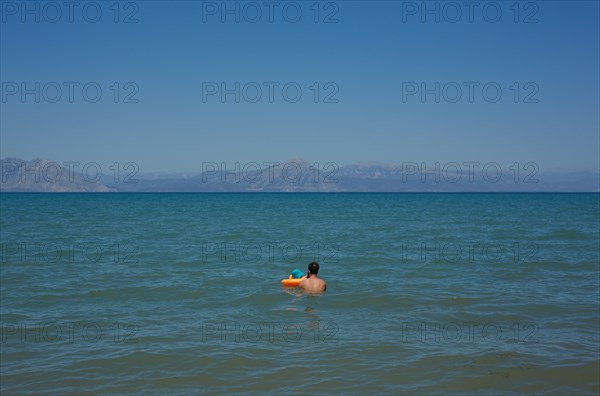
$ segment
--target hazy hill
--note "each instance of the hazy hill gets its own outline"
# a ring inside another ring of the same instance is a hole
[[[501,177],[495,178],[495,169],[490,169],[487,176],[483,172],[483,165],[474,169],[450,167],[439,169],[419,169],[419,165],[410,162],[396,165],[373,162],[363,162],[340,167],[333,163],[312,164],[302,159],[296,159],[270,166],[259,164],[244,164],[235,169],[221,169],[220,165],[212,163],[204,167],[204,172],[194,176],[176,177],[140,177],[131,183],[116,183],[108,177],[97,181],[88,180],[81,172],[73,172],[51,161],[38,159],[30,161],[12,158],[1,160],[2,171],[0,191],[32,191],[65,192],[69,191],[102,192],[116,191],[127,192],[364,192],[588,192],[600,192],[600,173],[591,171],[547,172],[536,170],[534,174],[530,170],[522,171],[517,175],[510,169],[501,169]]]
[[[118,189],[108,187],[99,181],[95,181],[85,177],[81,170],[69,169],[55,162],[42,159],[36,159],[29,161],[16,158],[8,158],[0,160],[0,191],[5,192],[114,192]]]

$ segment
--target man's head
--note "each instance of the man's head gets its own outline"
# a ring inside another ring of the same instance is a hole
[[[308,267],[308,270],[309,274],[317,275],[319,270],[319,264],[316,262],[311,262]]]

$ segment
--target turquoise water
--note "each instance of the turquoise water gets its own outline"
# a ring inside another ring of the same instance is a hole
[[[274,393],[492,394],[507,393],[597,394],[600,389],[599,290],[600,194],[1,194],[0,199],[1,393],[123,393],[168,394],[269,392]],[[320,276],[329,282],[326,295],[312,296],[280,287],[279,281],[297,267],[303,270],[312,259],[321,263]]]

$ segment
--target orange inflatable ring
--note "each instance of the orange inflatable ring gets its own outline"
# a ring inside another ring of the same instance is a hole
[[[300,283],[304,278],[292,278],[291,274],[288,279],[285,279],[281,280],[281,282],[282,286],[287,287],[298,287]]]

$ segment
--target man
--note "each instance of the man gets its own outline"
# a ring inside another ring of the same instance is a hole
[[[308,276],[300,282],[299,287],[311,292],[322,292],[326,291],[326,282],[317,276],[319,269],[319,264],[316,262],[311,262],[308,267]]]

